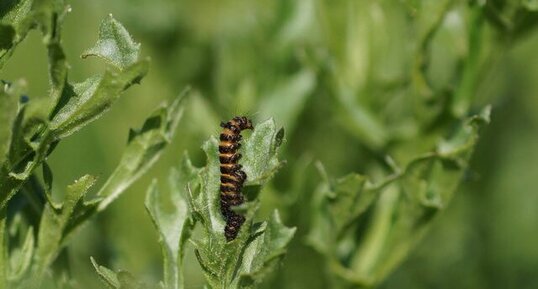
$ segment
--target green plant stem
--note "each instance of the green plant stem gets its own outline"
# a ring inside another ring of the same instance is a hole
[[[445,18],[453,4],[453,1],[447,1],[441,6],[443,6],[438,13],[436,19],[421,36],[416,52],[411,74],[412,84],[417,97],[415,100],[417,103],[417,107],[421,107],[421,105],[424,101],[428,101],[434,98],[435,93],[427,77],[427,71],[430,61],[431,54],[430,47],[434,37],[441,27]]]
[[[8,286],[7,280],[9,259],[8,258],[7,238],[6,219],[6,208],[1,208],[0,211],[0,288],[7,288]]]
[[[16,192],[18,192],[24,183],[35,169],[37,167],[44,161],[47,155],[50,145],[54,142],[55,138],[48,128],[42,133],[42,140],[35,151],[36,155],[34,159],[28,164],[26,164],[24,172],[20,173],[25,177],[18,177],[11,176],[9,170],[2,168],[0,179],[0,210],[6,207],[9,200],[13,197]]]
[[[353,271],[356,272],[360,276],[368,276],[369,281],[372,277],[376,277],[376,268],[382,256],[383,250],[384,248],[392,227],[392,218],[398,202],[400,193],[396,186],[391,185],[380,195],[379,202],[375,211],[372,224],[365,237],[364,242],[357,251],[352,262]],[[376,280],[372,280],[371,281],[376,282]]]
[[[483,28],[484,18],[482,10],[479,8],[475,8],[471,15],[470,26],[472,27],[469,36],[468,56],[465,62],[460,83],[455,93],[451,109],[454,116],[458,117],[463,117],[468,111],[475,94],[479,76],[480,66],[480,57],[482,54],[482,45],[483,47],[482,39],[484,29]]]

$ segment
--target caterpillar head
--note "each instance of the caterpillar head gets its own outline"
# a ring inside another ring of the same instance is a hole
[[[241,130],[248,129],[253,129],[253,125],[251,120],[244,116],[240,116],[242,117],[236,117],[234,118],[240,126]]]

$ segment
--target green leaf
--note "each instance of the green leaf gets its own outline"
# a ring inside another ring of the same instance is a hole
[[[358,139],[369,147],[376,148],[383,147],[388,140],[389,136],[387,130],[379,118],[367,108],[356,102],[354,93],[351,88],[346,86],[338,80],[338,75],[334,75],[335,80],[333,86],[334,93],[335,95],[341,111],[341,122],[344,128],[346,129]]]
[[[0,46],[0,70],[12,54],[15,48],[26,36],[31,29],[39,28],[43,35],[43,43],[48,46],[51,45],[59,45],[60,41],[61,29],[64,17],[70,10],[63,0],[45,1],[20,0],[18,1],[4,1],[5,3],[0,4],[0,14],[2,17],[0,27],[0,39],[2,39]],[[51,66],[55,66],[51,61]]]
[[[305,104],[312,92],[316,84],[316,76],[314,72],[310,70],[305,70],[298,73],[282,84],[278,86],[270,93],[262,98],[263,100],[259,105],[262,115],[268,115],[272,116],[282,124],[285,125],[288,130],[293,131],[296,125],[300,113],[304,110]],[[286,105],[281,105],[286,102]]]
[[[132,274],[127,271],[123,270],[119,270],[121,271],[117,272],[117,277],[120,284],[120,289],[143,289],[152,288],[141,282],[136,279]]]
[[[475,7],[470,16],[470,24],[472,28],[469,33],[467,42],[468,44],[468,54],[461,72],[461,80],[454,94],[451,107],[452,112],[455,116],[460,117],[467,115],[476,93],[476,87],[479,83],[480,71],[484,64],[481,58],[484,54],[484,39],[485,24],[483,11]]]
[[[9,266],[9,258],[8,241],[7,237],[8,235],[7,220],[6,208],[0,208],[0,285],[5,286],[5,284],[8,284]]]
[[[345,232],[365,211],[375,199],[377,192],[366,188],[367,181],[365,177],[357,174],[350,174],[337,180],[331,184],[325,175],[325,171],[321,163],[317,163],[318,169],[325,178],[318,188],[312,200],[312,212],[311,216],[313,225],[307,238],[308,243],[320,252],[326,254],[330,253],[331,248],[335,248]]]
[[[104,210],[112,201],[143,173],[148,169],[159,156],[163,148],[171,139],[182,113],[183,93],[169,106],[164,105],[153,113],[145,122],[140,130],[132,131],[129,137],[129,143],[116,170],[98,193],[101,198],[85,201],[84,196],[89,188],[95,181],[94,177],[86,176],[67,188],[66,200],[61,204],[55,204],[51,199],[52,173],[48,165],[44,164],[43,173],[45,184],[45,193],[49,201],[46,205],[41,222],[36,256],[34,262],[35,282],[39,282],[47,268],[55,259],[65,244],[65,240],[69,237],[72,232],[93,215],[100,210]]]
[[[538,1],[534,0],[508,0],[506,1],[485,1],[483,7],[479,7],[483,10],[483,13],[498,31],[511,39],[511,44],[515,43],[522,38],[522,36],[528,35],[538,24],[538,18],[536,12],[538,9]]]
[[[48,164],[45,162],[43,162],[42,167],[42,172],[44,184],[44,188],[43,186],[45,196],[49,205],[53,207],[55,209],[60,209],[60,205],[55,204],[52,197],[52,190],[53,176],[52,171]]]
[[[253,218],[259,206],[254,194],[246,195],[248,201],[240,208],[246,219],[236,239],[229,242],[224,238],[224,229],[225,223],[220,211],[219,192],[220,177],[217,139],[211,137],[202,147],[207,156],[207,166],[201,169],[198,177],[193,173],[194,169],[188,169],[192,176],[188,182],[189,205],[195,219],[200,222],[205,232],[204,237],[191,240],[195,248],[195,253],[209,284],[213,288],[252,288],[253,284],[260,281],[267,272],[271,271],[276,263],[283,257],[285,250],[295,230],[284,227],[275,212],[270,222],[254,223]],[[268,181],[281,164],[277,157],[277,151],[282,142],[283,130],[277,130],[273,120],[270,119],[260,124],[256,125],[253,134],[245,137],[241,151],[244,156],[240,162],[244,167],[247,177],[245,192],[250,190],[259,191],[260,185]],[[184,168],[189,168],[191,163],[187,160],[183,160]]]
[[[254,285],[262,281],[266,274],[273,270],[275,266],[279,263],[286,253],[286,249],[295,233],[295,228],[288,228],[283,225],[280,219],[278,212],[275,210],[267,224],[264,232],[249,243],[242,254],[243,259],[238,273],[240,273],[239,288],[255,288]]]
[[[150,168],[153,164],[160,156],[165,146],[170,143],[175,132],[177,125],[183,114],[183,100],[189,90],[185,90],[169,105],[164,104],[153,113],[145,122],[140,130],[132,130],[129,134],[128,144],[117,167],[97,194],[104,199],[99,205],[98,210],[102,211],[128,187]]]
[[[54,116],[50,123],[46,122],[46,114],[44,110],[48,105],[42,106],[39,101],[28,107],[35,110],[26,110],[21,114],[21,122],[25,133],[17,136],[15,147],[21,148],[19,144],[30,148],[19,153],[14,152],[14,156],[23,160],[17,160],[22,170],[14,172],[9,168],[4,167],[0,177],[2,181],[0,185],[1,201],[2,207],[11,198],[21,184],[28,178],[31,173],[45,158],[58,140],[71,134],[80,129],[91,121],[101,116],[120,95],[126,89],[133,83],[138,81],[147,71],[147,61],[143,60],[121,72],[108,71],[101,77],[90,78],[83,83],[73,86],[57,87],[57,89],[63,90],[61,98],[59,103],[64,104]],[[61,78],[65,76],[64,72],[59,72]]]
[[[106,112],[115,101],[120,97],[121,93],[131,85],[138,82],[147,72],[148,68],[148,60],[142,60],[120,72],[119,71],[107,70],[102,77],[93,77],[68,89],[68,95],[63,97],[69,98],[66,103],[58,112],[50,122],[50,129],[57,140],[63,138],[77,131],[90,122],[96,119]]]
[[[39,1],[33,1],[32,8],[33,15],[31,15],[33,21],[37,22],[38,26],[37,26],[41,31],[43,35],[43,43],[47,45],[54,43],[59,43],[63,20],[65,16],[71,9],[66,5],[65,0],[41,0]]]
[[[99,38],[95,46],[87,50],[82,54],[82,58],[85,58],[89,56],[97,56],[104,59],[108,62],[123,70],[128,67],[133,65],[137,61],[140,48],[140,44],[134,42],[134,41],[126,29],[116,20],[110,15],[102,21],[99,30]]]
[[[18,110],[18,98],[14,95],[10,94],[7,90],[9,89],[9,85],[5,84],[0,84],[0,111],[2,112],[0,115],[0,123],[2,124],[0,127],[0,166],[2,166],[7,156],[8,151],[11,144],[12,132],[13,126]]]
[[[166,199],[158,189],[155,181],[153,182],[148,191],[146,198],[145,205],[160,236],[159,239],[163,253],[164,281],[164,287],[172,289],[180,289],[184,288],[183,268],[182,262],[185,251],[186,240],[190,237],[193,226],[188,209],[186,198],[186,192],[187,182],[191,176],[190,172],[182,169],[181,170],[171,169],[169,177],[169,194]],[[165,208],[166,203],[172,203],[172,208]]]
[[[140,81],[147,71],[148,60],[142,60],[134,63],[122,71],[116,69],[108,68],[102,76],[90,78],[83,83],[72,85],[67,82],[67,63],[60,42],[60,27],[67,9],[62,1],[46,2],[38,2],[33,6],[35,17],[45,36],[44,41],[47,45],[49,57],[49,76],[51,81],[50,98],[46,99],[36,98],[20,110],[17,118],[13,133],[13,151],[9,153],[13,166],[2,166],[0,176],[0,206],[4,206],[31,174],[35,168],[39,166],[53,149],[59,140],[77,131],[91,121],[101,116],[119,97],[121,93],[131,85]]]
[[[88,205],[84,201],[84,197],[89,189],[94,185],[96,178],[87,174],[67,187],[65,198],[59,209],[53,208],[50,204],[46,204],[41,221],[39,229],[37,247],[34,262],[34,277],[36,282],[39,282],[50,265],[55,260],[61,249],[68,232],[69,224],[73,217]]]
[[[268,180],[273,176],[283,163],[277,159],[277,150],[283,141],[284,135],[284,131],[282,128],[277,131],[275,123],[273,119],[270,119],[257,125],[251,136],[246,136],[241,149],[243,169],[247,175],[247,183],[253,185],[258,185],[262,184]]]
[[[108,288],[115,289],[145,289],[150,287],[140,282],[130,273],[126,271],[121,271],[115,272],[105,267],[98,264],[93,257],[90,257],[91,262],[98,275],[100,279]]]
[[[50,127],[56,138],[62,138],[71,134],[98,117],[108,110],[111,105],[117,100],[123,91],[133,84],[140,82],[147,72],[149,59],[138,60],[139,44],[135,44],[126,30],[119,22],[110,16],[101,23],[99,39],[96,46],[90,49],[82,56],[96,55],[102,57],[115,67],[109,67],[101,77],[92,77],[81,83],[73,85],[66,84],[67,74],[67,65],[63,51],[57,42],[48,45],[49,52],[50,76],[52,85],[51,96],[56,107],[52,110]]]
[[[20,0],[14,5],[4,0],[0,5],[0,15],[2,15],[2,19],[0,21],[0,43],[0,68],[1,70],[14,51],[15,46],[24,39],[30,28],[31,22],[30,14],[33,1],[29,0]]]
[[[4,162],[0,164],[0,208],[4,207],[12,196],[13,196],[35,168],[46,155],[52,143],[48,140],[44,139],[40,136],[40,131],[43,127],[42,122],[30,112],[26,103],[21,103],[17,105],[15,118],[9,120],[14,116],[11,116],[13,107],[5,115],[8,126],[5,128],[8,129],[9,140],[5,140],[10,144],[4,144],[8,148],[4,156]],[[4,82],[1,89],[0,98],[8,97],[10,101],[18,100],[24,95],[25,87],[24,81],[21,80],[10,84]]]
[[[523,6],[527,9],[531,11],[538,11],[538,1],[536,0],[523,0],[522,3]]]
[[[307,239],[309,244],[323,255],[329,267],[338,279],[345,284],[359,286],[375,286],[406,256],[430,226],[434,217],[446,207],[456,190],[464,171],[468,166],[468,161],[477,142],[479,129],[489,122],[489,106],[480,114],[461,122],[460,126],[450,138],[440,142],[432,151],[416,157],[401,169],[397,168],[394,173],[375,183],[364,176],[351,174],[334,182],[325,177],[316,191],[312,203],[312,225]],[[322,176],[326,175],[321,167]]]
[[[120,283],[117,276],[115,272],[103,266],[97,264],[97,263],[93,257],[90,257],[91,262],[98,275],[99,276],[101,281],[106,284],[108,288],[120,288]]]
[[[10,253],[10,261],[9,278],[10,282],[16,282],[20,281],[29,270],[33,256],[34,252],[34,237],[33,228],[29,228],[23,243],[21,247],[14,250]]]
[[[52,118],[63,103],[59,103],[62,97],[66,95],[69,91],[70,87],[67,81],[68,73],[68,65],[66,57],[62,47],[61,47],[59,43],[52,43],[47,46],[48,51],[49,65],[49,75],[51,90],[50,88],[49,108],[46,112],[50,112],[53,106],[55,107],[51,114],[48,118]],[[66,87],[68,88],[66,91]]]

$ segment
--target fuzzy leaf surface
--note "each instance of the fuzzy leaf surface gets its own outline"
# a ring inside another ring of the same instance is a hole
[[[186,192],[187,182],[192,175],[191,170],[182,165],[179,169],[171,169],[168,181],[169,187],[169,193],[165,196],[157,187],[156,181],[151,185],[148,191],[146,198],[145,205],[159,234],[159,240],[163,254],[164,280],[164,287],[172,289],[184,289],[183,267],[182,263],[185,252],[185,246],[193,228],[193,223],[189,214],[186,196]],[[166,207],[167,202],[172,204],[171,208]]]
[[[102,21],[99,30],[99,38],[95,46],[85,51],[82,55],[83,59],[89,56],[97,56],[104,59],[108,62],[123,70],[137,62],[140,48],[140,44],[135,42],[127,30],[115,19],[110,15]]]

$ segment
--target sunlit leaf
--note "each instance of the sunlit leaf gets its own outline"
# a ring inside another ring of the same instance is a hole
[[[153,113],[139,130],[132,130],[129,135],[128,144],[117,167],[98,193],[98,196],[103,197],[103,201],[99,205],[98,210],[102,211],[129,186],[151,167],[161,154],[165,146],[170,143],[175,132],[175,129],[183,113],[183,106],[182,102],[187,92],[186,91],[180,95],[169,105],[163,105]]]
[[[38,236],[37,247],[35,255],[35,278],[42,278],[49,265],[52,263],[59,253],[65,237],[65,231],[70,221],[75,214],[79,213],[80,207],[85,205],[84,198],[90,187],[94,185],[96,178],[91,176],[86,175],[67,187],[65,197],[61,205],[60,209],[56,209],[46,204],[41,221]]]
[[[73,133],[92,121],[96,119],[109,109],[112,104],[119,98],[122,92],[132,84],[137,82],[147,73],[148,65],[148,60],[142,60],[120,72],[117,71],[107,70],[102,77],[89,78],[85,82],[77,84],[71,90],[72,95],[68,96],[69,100],[59,111],[51,121],[50,128],[56,138],[63,138]]]
[[[13,282],[13,281],[17,282],[29,271],[34,252],[34,248],[35,242],[34,237],[33,228],[30,228],[26,234],[26,236],[22,245],[20,248],[16,248],[10,255],[10,273],[8,278]]]
[[[91,257],[91,262],[102,282],[106,284],[108,288],[120,288],[120,283],[117,276],[115,272],[103,266],[97,264],[97,263],[93,257]]]
[[[144,289],[151,288],[139,281],[130,273],[126,271],[120,271],[116,272],[98,264],[92,256],[90,260],[100,279],[108,288],[113,289]]]
[[[186,198],[187,181],[189,180],[189,173],[182,169],[178,170],[172,169],[169,176],[169,192],[166,196],[158,190],[155,181],[151,186],[148,191],[146,198],[145,205],[160,236],[159,241],[161,245],[163,255],[164,271],[164,284],[165,288],[184,289],[183,264],[182,266],[186,242],[190,236],[193,224],[188,209]],[[166,208],[165,203],[172,203],[171,208]]]
[[[140,44],[134,42],[134,41],[126,29],[116,20],[110,15],[101,22],[99,30],[99,38],[95,46],[85,51],[82,55],[83,59],[89,56],[98,56],[113,64],[119,68],[124,69],[134,64],[138,58],[140,48]]]

